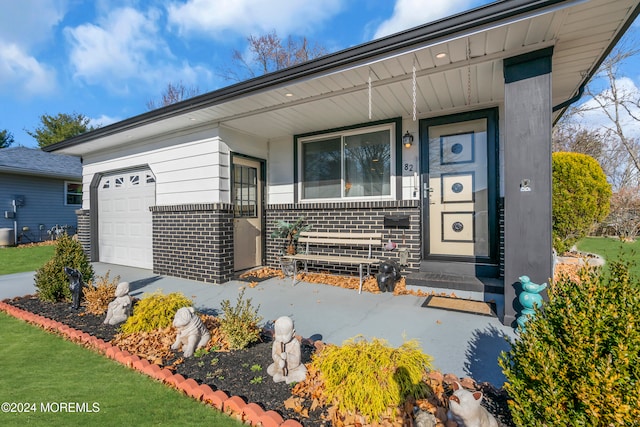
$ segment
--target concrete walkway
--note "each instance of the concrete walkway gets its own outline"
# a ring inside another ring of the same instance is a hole
[[[398,346],[406,339],[418,339],[424,352],[434,357],[433,366],[444,373],[473,377],[477,381],[488,381],[500,388],[505,380],[497,361],[500,352],[510,348],[505,337],[515,338],[514,330],[501,324],[499,318],[421,307],[426,297],[396,296],[388,293],[374,294],[354,291],[331,286],[300,282],[293,287],[290,279],[269,278],[251,289],[245,282],[231,281],[219,286],[190,280],[155,275],[149,270],[99,263],[93,263],[95,274],[100,277],[109,272],[111,277],[120,276],[120,281],[130,281],[132,295],[138,297],[159,290],[164,293],[181,292],[194,301],[194,306],[201,311],[216,314],[222,300],[228,300],[234,305],[241,287],[246,287],[245,298],[251,298],[265,322],[275,320],[278,316],[287,315],[294,320],[297,333],[302,336],[322,340],[328,343],[340,344],[346,339],[359,335],[369,338],[383,338],[393,346]],[[35,293],[33,272],[0,276],[0,300]]]

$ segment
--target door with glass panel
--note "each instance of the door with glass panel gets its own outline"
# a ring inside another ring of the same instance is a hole
[[[247,269],[261,265],[263,244],[262,237],[262,190],[262,166],[260,161],[234,156],[233,160],[232,183],[232,191],[234,210],[234,271]]]
[[[426,167],[426,172],[423,176],[424,238],[424,259],[461,259],[467,261],[491,261],[495,257],[493,232],[495,221],[495,181],[496,175],[494,159],[491,155],[493,144],[488,141],[488,116],[471,119],[467,115],[458,117],[458,121],[443,119],[422,122],[421,130],[426,137],[427,146],[423,148],[422,165]]]

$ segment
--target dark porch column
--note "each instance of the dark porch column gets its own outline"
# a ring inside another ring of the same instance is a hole
[[[504,63],[505,87],[504,156],[505,178],[505,269],[504,273],[505,295],[505,324],[512,324],[520,308],[517,300],[520,276],[528,275],[534,283],[548,282],[552,274],[551,171],[551,142],[552,126],[551,71],[552,47],[534,52],[506,59]]]

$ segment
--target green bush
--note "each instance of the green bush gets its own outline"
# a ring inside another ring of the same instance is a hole
[[[71,292],[69,288],[69,281],[68,277],[64,271],[64,267],[68,267],[76,269],[82,273],[84,283],[88,283],[93,278],[94,272],[92,266],[84,252],[81,243],[64,234],[57,239],[55,252],[54,256],[37,271],[35,275],[35,285],[38,290],[38,296],[41,300],[54,302],[65,300],[71,300]]]
[[[610,206],[611,188],[601,167],[595,159],[587,155],[579,153],[557,152],[552,155],[552,195],[553,199],[552,216],[553,244],[558,253],[565,253],[579,239],[585,236],[594,226],[608,215]]]
[[[607,275],[600,270],[582,270],[579,284],[564,276],[548,288],[549,299],[528,323],[508,353],[501,354],[500,363],[507,380],[505,387],[511,398],[509,403],[514,422],[520,426],[636,426],[640,417],[640,285],[629,278],[627,266],[613,262]]]
[[[348,411],[362,414],[370,423],[378,422],[381,416],[390,408],[397,412],[397,408],[410,396],[417,399],[427,397],[430,391],[424,379],[431,367],[432,358],[421,351],[416,340],[407,341],[398,348],[392,348],[383,340],[375,338],[370,342],[362,337],[356,337],[344,342],[342,346],[327,345],[318,353],[313,356],[312,369],[319,371],[325,387],[323,392],[327,402],[336,404],[340,412],[344,414]]]
[[[221,307],[223,315],[220,321],[220,328],[228,344],[230,349],[234,350],[246,348],[250,344],[256,342],[260,339],[260,328],[258,325],[262,318],[258,314],[259,306],[255,309],[251,304],[251,299],[244,300],[244,295],[245,289],[243,288],[239,294],[234,308],[228,299],[221,302]]]
[[[183,307],[189,307],[193,305],[192,301],[181,293],[172,293],[165,295],[158,291],[151,294],[147,294],[133,307],[133,313],[120,328],[121,332],[128,334],[138,332],[149,332],[161,328],[165,328],[172,325],[177,310]]]

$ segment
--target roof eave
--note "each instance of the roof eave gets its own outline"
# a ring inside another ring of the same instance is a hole
[[[53,178],[67,180],[71,180],[80,181],[82,178],[82,173],[77,174],[61,173],[42,171],[37,171],[29,170],[21,168],[17,168],[8,166],[0,166],[0,173],[28,176],[32,176],[48,178]]]
[[[266,90],[273,87],[289,83],[321,73],[354,65],[391,52],[401,51],[418,45],[500,20],[563,3],[571,3],[578,0],[510,0],[492,3],[478,8],[407,30],[379,39],[318,58],[284,69],[229,86],[111,124],[43,148],[43,151],[51,152],[85,143],[95,139],[119,133],[240,97]]]

